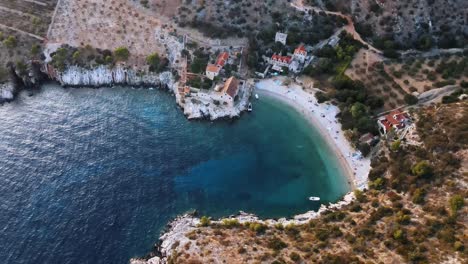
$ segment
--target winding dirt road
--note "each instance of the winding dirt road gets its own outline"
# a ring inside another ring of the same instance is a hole
[[[363,44],[368,46],[368,49],[376,53],[381,54],[382,54],[382,51],[376,48],[362,38],[358,32],[355,29],[354,23],[351,17],[340,12],[336,12],[324,10],[318,7],[310,6],[305,6],[302,0],[296,0],[291,3],[291,6],[300,11],[306,12],[311,11],[319,12],[323,12],[330,15],[338,16],[347,20],[348,24],[343,27],[343,29],[347,31],[350,35],[352,35],[354,39],[362,43]]]

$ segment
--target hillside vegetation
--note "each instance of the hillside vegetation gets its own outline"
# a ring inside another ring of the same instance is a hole
[[[426,50],[434,47],[445,48],[461,48],[467,45],[468,35],[466,24],[466,11],[468,7],[468,2],[463,0],[409,0],[405,1],[389,0],[307,0],[307,2],[314,5],[322,3],[324,8],[341,11],[352,15],[353,19],[356,24],[356,28],[362,36],[372,41],[376,47],[384,50],[403,49],[414,49]]]
[[[185,235],[191,240],[184,245],[177,245],[170,259],[170,263],[209,263],[213,262],[238,263],[441,263],[445,261],[456,263],[467,263],[466,237],[468,210],[465,201],[467,194],[468,173],[466,165],[468,161],[468,102],[461,102],[415,110],[413,114],[417,117],[417,141],[403,141],[397,146],[384,146],[380,154],[373,161],[373,168],[370,174],[369,191],[355,191],[356,200],[341,210],[327,212],[320,217],[304,225],[295,225],[268,227],[258,223],[239,224],[236,220],[224,221],[220,224],[211,224],[207,218],[202,218],[202,225],[196,230]]]

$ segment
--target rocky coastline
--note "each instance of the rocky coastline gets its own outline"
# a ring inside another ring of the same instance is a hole
[[[248,86],[237,104],[233,107],[226,107],[222,105],[217,105],[207,96],[203,97],[204,93],[200,92],[194,93],[192,97],[182,101],[178,89],[178,84],[171,70],[158,73],[147,72],[133,69],[120,65],[112,67],[102,65],[100,66],[88,68],[76,66],[70,66],[63,71],[59,71],[55,69],[50,65],[46,63],[30,62],[26,72],[20,72],[12,66],[9,81],[4,83],[0,83],[0,103],[13,101],[22,89],[39,89],[42,84],[46,82],[58,82],[62,87],[83,88],[94,88],[120,86],[126,86],[144,88],[161,88],[175,94],[176,98],[176,102],[181,108],[185,116],[189,119],[220,120],[238,118],[242,112],[247,109],[248,101],[252,92],[252,88]]]
[[[72,66],[61,72],[56,72],[48,66],[46,66],[49,76],[60,83],[63,87],[89,87],[93,88],[104,87],[111,87],[117,85],[126,85],[134,87],[156,87],[167,88],[172,91],[175,84],[173,75],[169,70],[161,73],[141,72],[121,66],[112,67],[100,66],[92,68],[85,68],[76,66]]]
[[[48,79],[45,73],[41,72],[41,64],[32,60],[26,67],[25,69],[18,69],[13,65],[8,65],[8,79],[6,82],[0,83],[0,104],[3,103],[13,101],[20,91],[24,89],[33,89],[37,88],[41,84]]]
[[[187,213],[177,217],[171,222],[166,227],[155,246],[153,251],[146,256],[139,258],[133,258],[128,262],[131,264],[164,264],[168,263],[168,257],[170,257],[174,251],[182,250],[183,245],[184,245],[191,240],[186,235],[191,232],[196,231],[202,220],[194,213]],[[275,219],[262,219],[254,214],[251,214],[241,211],[236,215],[232,215],[228,217],[216,220],[212,220],[210,224],[223,224],[223,220],[237,220],[239,224],[252,223],[260,223],[270,227],[274,227],[279,224],[284,226],[291,225],[299,225],[306,224],[311,220],[320,217],[325,211],[340,209],[355,200],[355,196],[354,192],[349,192],[338,202],[326,205],[322,204],[318,211],[309,211],[305,213],[297,215],[289,219],[285,218]],[[196,250],[195,246],[190,250]]]

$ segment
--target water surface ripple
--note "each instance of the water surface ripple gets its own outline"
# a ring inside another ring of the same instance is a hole
[[[64,89],[54,85],[48,85],[31,97],[24,93],[14,102],[0,106],[0,258],[2,263],[127,263],[129,258],[145,254],[150,251],[164,225],[173,217],[190,209],[198,209],[201,213],[217,217],[232,214],[241,210],[256,213],[263,217],[277,217],[288,216],[318,208],[319,204],[308,201],[307,197],[312,195],[322,197],[323,202],[334,201],[348,190],[336,160],[317,132],[309,127],[299,114],[292,109],[272,99],[264,98],[254,103],[254,112],[232,122],[188,122],[175,104],[172,96],[162,91],[121,88],[86,89]]]

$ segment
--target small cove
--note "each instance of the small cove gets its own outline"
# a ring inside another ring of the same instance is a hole
[[[319,133],[292,108],[272,98],[265,97],[253,102],[253,112],[233,121],[187,121],[175,104],[172,96],[164,91],[120,88],[84,89],[64,89],[55,85],[46,85],[40,92],[31,97],[24,93],[14,102],[0,106],[0,197],[3,201],[0,222],[3,229],[0,235],[0,257],[7,263],[126,263],[130,257],[144,255],[151,249],[164,225],[176,215],[194,209],[209,216],[218,217],[234,214],[240,210],[271,218],[289,216],[318,208],[321,204],[308,201],[308,196],[320,196],[324,203],[335,201],[347,192],[349,187],[337,160]]]

